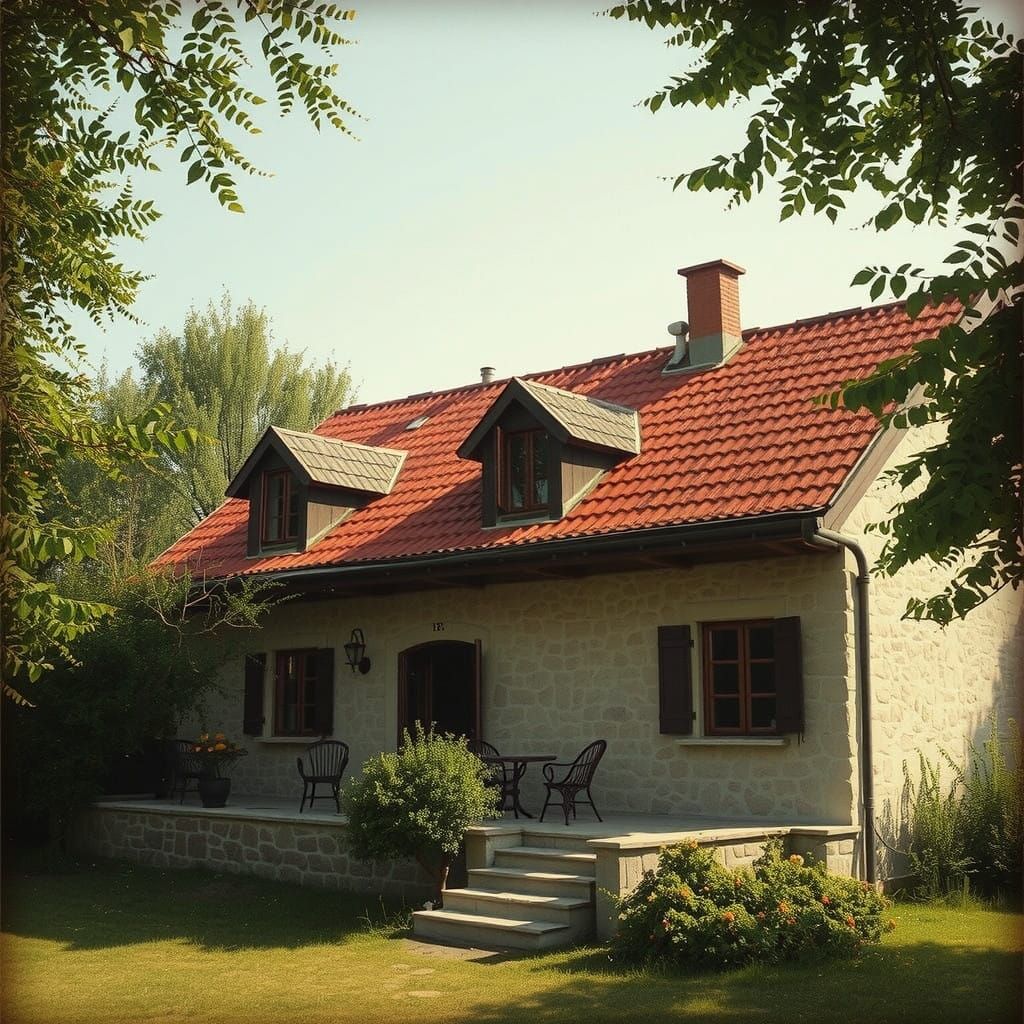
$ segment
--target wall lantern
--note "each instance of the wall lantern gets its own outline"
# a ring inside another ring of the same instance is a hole
[[[363,674],[368,673],[371,667],[370,659],[365,655],[366,647],[365,639],[361,629],[352,629],[350,640],[343,645],[348,665],[352,668],[353,673],[357,670]]]

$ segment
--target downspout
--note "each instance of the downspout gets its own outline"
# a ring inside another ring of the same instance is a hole
[[[856,540],[831,530],[809,525],[804,534],[806,540],[820,547],[845,548],[853,554],[857,564],[855,623],[855,639],[857,659],[857,684],[860,700],[860,740],[861,786],[863,809],[863,861],[864,879],[874,885],[876,870],[874,795],[872,745],[869,591],[870,576],[867,558],[861,546]]]

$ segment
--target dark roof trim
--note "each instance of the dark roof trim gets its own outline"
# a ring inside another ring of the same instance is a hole
[[[431,570],[475,568],[545,560],[562,555],[583,554],[626,553],[665,547],[692,548],[707,544],[734,542],[752,542],[803,538],[806,525],[817,526],[824,509],[814,509],[799,513],[775,513],[716,523],[689,524],[541,542],[525,546],[461,551],[342,565],[246,574],[246,577],[282,583],[315,582],[370,577],[378,574],[390,576]]]

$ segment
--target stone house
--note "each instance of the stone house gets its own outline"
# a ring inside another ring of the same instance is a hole
[[[596,737],[609,742],[594,788],[599,810],[849,828],[857,844],[849,869],[883,877],[894,870],[869,826],[898,822],[904,760],[943,746],[958,755],[994,712],[1003,719],[1017,710],[1024,650],[1019,594],[1004,592],[947,630],[901,618],[907,599],[937,585],[927,569],[914,567],[894,579],[865,576],[881,540],[868,530],[898,499],[884,473],[932,437],[879,430],[872,416],[814,404],[813,398],[897,355],[960,315],[954,302],[931,308],[911,322],[901,304],[849,310],[768,328],[741,327],[738,266],[721,260],[684,269],[689,320],[671,325],[675,345],[497,381],[489,367],[472,386],[339,410],[310,435],[271,427],[229,488],[226,503],[158,558],[157,565],[217,577],[260,575],[277,581],[295,597],[274,610],[244,661],[227,668],[223,696],[212,698],[205,724],[245,737],[250,754],[234,772],[238,791],[299,797],[294,756],[316,736],[333,736],[350,744],[353,770],[418,720],[519,752],[548,751],[566,761]],[[524,803],[542,800],[539,772],[524,779]]]

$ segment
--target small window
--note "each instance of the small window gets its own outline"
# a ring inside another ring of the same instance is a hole
[[[527,431],[511,432],[505,435],[505,443],[502,455],[504,466],[500,476],[504,483],[503,505],[505,511],[512,513],[536,511],[546,511],[548,507],[548,434],[541,430]]]
[[[778,701],[775,629],[772,620],[762,621],[705,624],[703,628],[705,729],[708,734],[773,734],[778,732]]]
[[[263,490],[261,536],[262,544],[278,544],[296,540],[298,536],[299,516],[299,495],[291,474],[286,471],[274,471],[263,474]]]
[[[275,720],[274,731],[276,735],[313,735],[317,733],[317,690],[319,661],[316,650],[280,651],[277,656],[275,691]]]

